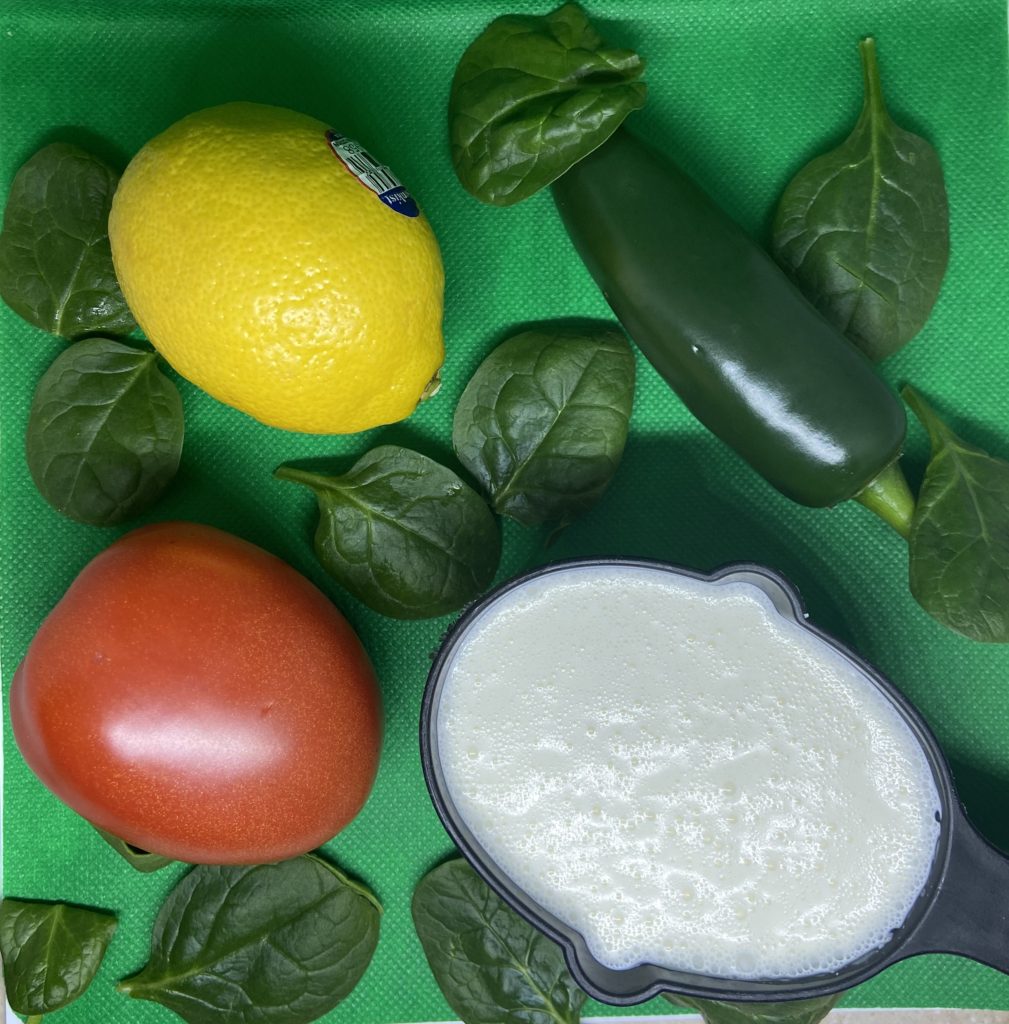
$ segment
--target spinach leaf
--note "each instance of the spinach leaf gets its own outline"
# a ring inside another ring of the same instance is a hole
[[[1009,464],[963,442],[939,418],[918,392],[907,385],[900,393],[930,434],[932,453],[918,497],[909,538],[910,590],[921,606],[943,625],[977,641],[1009,643]]]
[[[500,558],[501,541],[498,524],[483,500],[452,471],[413,450],[387,444],[370,450],[343,476],[329,476],[285,464],[274,472],[278,478],[304,484],[316,493],[321,514],[315,538],[315,552],[326,571],[353,595],[374,610],[398,619],[432,618],[458,609],[481,593],[492,580]]]
[[[368,966],[377,943],[381,908],[370,892],[318,857],[306,855],[278,863],[249,866],[198,866],[187,874],[169,895],[155,922],[150,960],[141,972],[116,986],[125,995],[161,1003],[191,1024],[294,1024],[313,1021],[329,1011],[351,992]]]
[[[619,330],[604,328],[555,327],[519,333],[503,342],[484,360],[463,392],[454,417],[453,444],[459,459],[489,495],[495,511],[530,526],[552,521],[564,526],[595,504],[616,471],[625,445],[633,397],[635,365],[630,346]]]
[[[773,245],[777,258],[821,311],[873,360],[881,360],[899,349],[922,328],[936,300],[947,264],[949,247],[948,204],[938,153],[924,139],[897,126],[887,112],[882,95],[874,43],[870,37],[860,43],[865,89],[864,106],[853,131],[840,147],[814,159],[786,186],[773,227]]]
[[[831,996],[780,1003],[751,1003],[745,1004],[680,997],[666,996],[667,1000],[676,1005],[686,1007],[700,1013],[706,1024],[816,1024],[825,1018],[845,993],[840,993]]]
[[[507,15],[494,20],[462,55],[451,86],[449,109],[451,156],[461,184],[479,200],[494,205],[510,205],[525,199],[564,173],[569,167],[603,143],[617,129],[627,115],[645,103],[646,85],[638,80],[645,66],[641,58],[631,50],[608,48],[578,6],[570,2],[546,16]]]
[[[124,299],[114,271],[107,229],[109,211],[119,176],[99,159],[73,145],[54,143],[35,153],[16,173],[7,202],[0,239],[0,296],[15,312],[37,327],[72,340],[93,331],[128,334],[136,325]]]
[[[112,525],[146,510],[162,494],[176,473],[180,459],[184,429],[181,399],[175,385],[158,370],[156,355],[106,338],[89,338],[70,347],[60,354],[38,382],[29,416],[26,443],[28,467],[41,494],[55,509],[77,521],[94,525]]]
[[[92,826],[104,841],[125,861],[138,872],[145,873],[150,873],[177,862],[169,858],[135,847],[124,840],[96,826]]]
[[[0,951],[8,1000],[12,1008],[20,1014],[33,1015],[48,1013],[64,1007],[85,992],[97,972],[117,925],[115,917],[109,913],[71,904],[25,901],[7,898],[0,901]]]
[[[465,1024],[577,1024],[585,997],[570,975],[559,947],[522,919],[497,897],[465,861],[458,859],[440,865],[422,879],[413,895],[412,910],[416,930],[435,978],[448,1003]]]

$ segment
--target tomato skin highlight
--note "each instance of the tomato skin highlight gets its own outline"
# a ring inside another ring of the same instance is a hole
[[[143,527],[124,536],[87,564],[39,628],[10,688],[10,710],[15,739],[28,765],[55,795],[92,823],[142,849],[191,863],[248,864],[286,859],[316,848],[341,830],[364,805],[377,771],[383,726],[379,690],[368,656],[350,625],[322,592],[282,560],[228,533],[200,524],[173,522]]]

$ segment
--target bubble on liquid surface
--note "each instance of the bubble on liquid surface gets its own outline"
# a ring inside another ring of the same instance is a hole
[[[762,591],[749,583],[704,583],[653,568],[580,566],[535,579],[493,602],[465,631],[446,669],[438,711],[438,748],[448,795],[479,844],[519,888],[584,937],[599,962],[619,970],[644,962],[730,978],[802,977],[836,969],[883,945],[904,920],[927,879],[939,834],[939,798],[925,754],[899,712],[863,672],[814,635],[778,614]]]

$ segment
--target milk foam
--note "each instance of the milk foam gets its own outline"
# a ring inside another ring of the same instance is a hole
[[[581,566],[536,579],[495,601],[468,629],[447,669],[438,715],[438,746],[448,792],[466,826],[495,863],[542,906],[583,935],[595,957],[608,967],[625,968],[642,962],[729,978],[797,978],[833,970],[884,944],[905,918],[928,877],[939,833],[939,798],[926,758],[908,726],[884,695],[851,664],[813,635],[777,614],[762,591],[747,583],[707,584],[648,568]]]

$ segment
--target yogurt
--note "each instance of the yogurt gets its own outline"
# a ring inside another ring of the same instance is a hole
[[[447,795],[486,856],[546,910],[583,935],[595,959],[616,970],[642,963],[733,979],[797,978],[834,970],[883,945],[904,920],[928,877],[938,840],[940,799],[925,754],[902,716],[867,676],[817,637],[777,612],[764,592],[748,582],[699,582],[655,567],[580,565],[537,577],[492,601],[468,626],[445,667],[437,714],[437,745]]]

